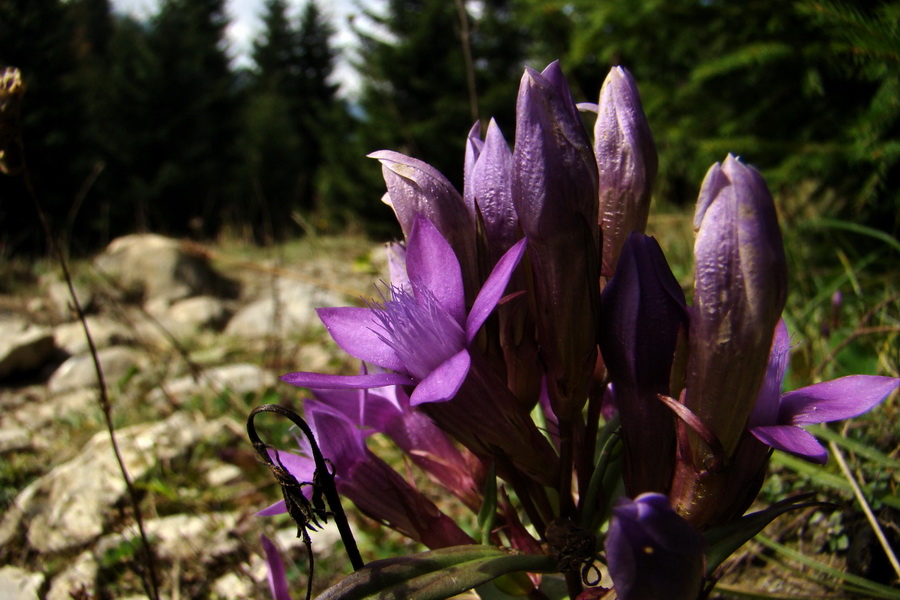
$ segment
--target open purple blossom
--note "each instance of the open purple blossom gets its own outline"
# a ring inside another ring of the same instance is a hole
[[[666,496],[656,493],[644,493],[634,499],[622,498],[613,509],[605,544],[607,563],[619,600],[696,600],[703,582],[705,541],[701,534],[679,516],[670,506]]]
[[[407,246],[406,262],[412,293],[396,287],[391,287],[391,298],[367,308],[343,307],[318,309],[318,313],[326,328],[340,347],[357,358],[395,372],[355,376],[343,376],[301,372],[284,375],[281,380],[303,387],[327,389],[353,389],[410,384],[416,385],[410,399],[411,406],[453,399],[469,371],[470,359],[467,347],[502,296],[510,277],[525,250],[525,240],[520,241],[506,253],[483,286],[467,315],[460,265],[451,247],[429,220],[419,217],[414,222]]]
[[[828,454],[825,448],[808,432],[803,429],[803,425],[822,423],[847,419],[866,413],[900,386],[900,378],[863,375],[853,375],[815,384],[782,394],[781,389],[788,360],[789,342],[787,330],[782,320],[777,329],[771,352],[773,356],[750,421],[749,431],[764,444],[820,464],[827,462]]]

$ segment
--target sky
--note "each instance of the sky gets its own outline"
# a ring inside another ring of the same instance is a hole
[[[226,0],[226,9],[231,20],[227,33],[231,53],[237,66],[248,64],[252,42],[262,29],[261,16],[264,11],[264,0]],[[355,44],[355,37],[349,26],[349,19],[361,15],[360,5],[377,9],[383,4],[385,0],[319,0],[319,7],[330,20],[337,32],[332,41],[334,46],[340,50],[353,48]],[[158,4],[158,0],[111,0],[114,10],[140,18],[147,17],[154,13]],[[359,79],[346,60],[340,56],[335,71],[335,80],[341,84],[341,94],[352,96],[358,87]],[[306,0],[289,0],[294,16],[299,14]]]

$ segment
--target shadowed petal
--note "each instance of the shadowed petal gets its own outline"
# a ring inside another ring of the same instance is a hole
[[[266,508],[256,513],[255,512],[255,516],[270,516],[287,513],[286,502],[282,499],[273,504]]]
[[[853,375],[805,387],[785,394],[782,398],[778,422],[784,424],[810,424],[827,422],[851,418],[867,412],[900,386],[900,378],[879,376]]]
[[[774,337],[768,360],[767,369],[748,422],[748,426],[769,426],[777,423],[782,393],[782,387],[789,356],[790,340],[786,325],[782,318],[776,326]]]
[[[783,426],[772,426],[754,427],[749,430],[757,439],[769,446],[807,459],[815,463],[823,464],[827,462],[828,455],[826,449],[818,442],[814,436],[800,427],[785,425]]]
[[[275,545],[270,539],[261,534],[260,539],[266,556],[267,574],[269,585],[274,600],[292,600],[288,590],[288,586],[285,574],[285,567],[279,552]]]
[[[470,367],[470,357],[468,351],[464,349],[451,357],[434,370],[417,385],[410,398],[410,406],[417,406],[424,403],[441,402],[452,399],[456,394],[465,379]]]
[[[406,259],[407,272],[414,290],[419,286],[423,286],[430,291],[443,308],[462,326],[465,322],[465,296],[461,271],[459,262],[453,250],[435,226],[423,217],[417,217],[414,221],[407,246]]]
[[[467,343],[471,343],[479,329],[502,297],[512,275],[523,255],[526,247],[526,240],[522,239],[503,255],[484,284],[476,299],[467,319],[466,325]]]
[[[317,308],[317,313],[330,335],[341,348],[353,356],[362,360],[391,370],[404,371],[403,364],[392,347],[384,341],[382,324],[375,318],[374,309],[357,307]]]

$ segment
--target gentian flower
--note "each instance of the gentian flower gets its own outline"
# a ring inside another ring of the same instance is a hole
[[[561,422],[568,423],[575,419],[586,398],[596,361],[596,331],[599,306],[599,246],[597,168],[589,138],[558,63],[554,62],[540,73],[528,68],[520,84],[517,106],[513,199],[521,229],[529,240],[528,252],[533,284],[529,291],[552,406]]]
[[[649,491],[664,492],[668,490],[673,465],[675,445],[675,422],[671,410],[658,400],[657,395],[670,393],[670,375],[679,334],[687,327],[687,308],[683,293],[655,239],[633,231],[625,243],[615,273],[602,293],[602,315],[599,338],[601,352],[615,388],[616,402],[622,422],[625,459],[623,474],[627,493],[632,496]]]
[[[753,413],[750,418],[749,431],[762,443],[819,464],[826,464],[828,456],[826,449],[808,432],[802,429],[802,425],[822,423],[847,419],[866,413],[900,386],[900,378],[880,376],[853,375],[815,384],[782,394],[781,389],[788,358],[789,344],[787,330],[782,321],[777,330],[772,349],[773,357]]]
[[[622,247],[631,231],[643,232],[646,228],[649,212],[652,187],[657,173],[658,162],[655,144],[642,107],[636,84],[629,72],[621,67],[613,67],[601,88],[594,134],[594,147],[599,173],[599,217],[602,236],[602,261],[601,274],[607,277],[613,275]]]
[[[607,563],[619,600],[697,600],[703,582],[705,541],[702,535],[684,520],[670,507],[666,496],[656,493],[645,493],[634,499],[623,498],[613,509],[605,544]]]
[[[471,342],[504,293],[508,280],[525,251],[525,240],[518,241],[500,260],[485,283],[467,315],[460,265],[451,247],[429,220],[419,216],[414,222],[407,245],[406,262],[411,293],[395,286],[391,288],[391,299],[367,308],[343,307],[318,309],[318,313],[326,328],[339,346],[355,357],[393,372],[348,376],[301,372],[284,375],[281,379],[294,385],[316,389],[357,389],[399,385],[415,386],[409,400],[412,407],[429,405],[427,411],[440,427],[481,457],[488,457],[498,450],[538,480],[549,481],[555,465],[555,453],[502,381],[487,369],[478,353],[471,350]],[[438,406],[451,400],[451,406]]]
[[[694,227],[698,231],[695,243],[695,290],[690,323],[685,405],[710,428],[720,442],[724,456],[716,457],[719,462],[733,453],[743,433],[765,373],[773,332],[783,310],[786,298],[786,261],[774,204],[763,179],[758,172],[729,155],[722,165],[716,164],[710,168],[701,188],[694,219]],[[695,466],[709,462],[707,451],[700,443],[691,445]]]
[[[480,507],[483,483],[475,479],[483,470],[475,457],[457,447],[445,432],[438,427],[425,413],[410,406],[408,395],[401,386],[389,386],[381,388],[354,390],[311,390],[318,401],[343,414],[367,435],[377,432],[387,435],[417,466],[448,491],[454,494],[476,513]]]
[[[383,522],[412,539],[420,542],[431,548],[437,548],[472,543],[471,538],[419,491],[414,488],[393,469],[369,450],[364,443],[364,433],[342,414],[314,400],[306,400],[305,405],[306,417],[323,454],[334,466],[335,484],[339,493],[352,501],[359,509],[379,522]],[[307,447],[304,455],[272,450],[274,460],[282,465],[300,482],[313,481],[315,466],[306,440],[301,440],[301,448]],[[257,514],[265,516],[287,512],[283,500]],[[310,486],[304,486],[304,493],[309,493]]]

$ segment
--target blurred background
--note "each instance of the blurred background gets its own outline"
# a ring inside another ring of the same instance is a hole
[[[513,140],[515,93],[525,64],[539,69],[559,57],[579,101],[595,101],[608,68],[621,63],[635,74],[661,157],[656,200],[677,205],[692,204],[706,169],[731,151],[762,170],[775,192],[816,208],[816,217],[859,224],[895,237],[900,226],[900,121],[900,2],[841,2],[830,0],[760,0],[736,4],[719,0],[550,1],[546,0],[308,0],[0,0],[0,64],[20,67],[28,89],[23,108],[25,146],[32,175],[55,229],[75,254],[93,251],[126,232],[148,231],[210,240],[227,233],[260,243],[349,227],[383,237],[393,234],[392,214],[378,201],[383,191],[378,164],[364,155],[386,147],[422,158],[461,186],[463,139],[474,121],[496,117],[508,140]],[[45,254],[46,248],[20,179],[0,179],[0,256]]]

